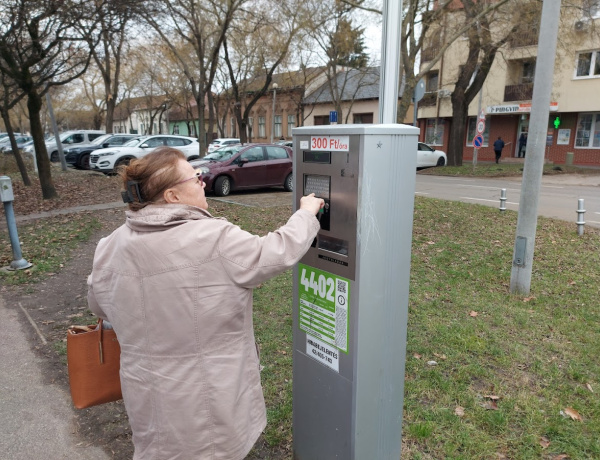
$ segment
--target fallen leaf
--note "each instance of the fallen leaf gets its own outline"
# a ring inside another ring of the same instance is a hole
[[[588,383],[587,382],[586,387],[590,392],[594,393],[594,392],[591,385]]]
[[[572,285],[576,285],[576,282],[575,281],[571,281],[567,284]]]
[[[560,454],[551,458],[553,459],[551,460],[564,460],[569,458],[567,454]]]
[[[459,417],[463,417],[465,415],[464,410],[464,408],[460,406],[457,406],[454,411],[455,415]]]
[[[477,317],[478,316],[478,312],[474,311],[470,311],[469,316],[473,317]]]
[[[426,363],[431,366],[436,366],[438,363],[435,361],[431,360]]]
[[[422,355],[418,354],[419,353],[414,353],[413,356],[415,359],[421,359]]]
[[[485,403],[481,403],[481,405],[484,409],[489,410],[499,410],[499,409],[495,400],[492,400]]]
[[[534,299],[536,299],[536,297],[534,296],[529,296],[531,297],[527,297],[523,299],[523,302],[528,302]]]
[[[545,449],[550,446],[550,441],[547,437],[543,436],[542,436],[539,441],[540,446],[544,449]]]
[[[574,420],[583,421],[583,418],[575,409],[568,407],[564,409],[564,413],[570,417]]]
[[[495,395],[484,395],[485,398],[496,401],[500,399],[500,397]]]
[[[436,243],[432,241],[428,241],[427,244],[429,245],[433,245]]]
[[[444,354],[433,353],[434,356],[440,359],[445,360],[447,359],[447,356]]]

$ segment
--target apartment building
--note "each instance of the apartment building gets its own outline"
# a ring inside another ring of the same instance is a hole
[[[572,158],[574,165],[600,166],[600,0],[577,0],[569,3],[563,2],[561,13],[546,143],[545,160],[562,165]],[[529,22],[523,24],[520,33],[515,33],[499,51],[480,94],[475,97],[469,106],[463,145],[463,160],[472,161],[474,151],[472,143],[476,132],[479,102],[485,114],[484,144],[478,152],[478,160],[494,161],[493,143],[500,135],[507,145],[503,151],[503,157],[518,157],[525,154],[519,139],[524,139],[528,132],[538,45],[540,2],[537,2],[538,10]],[[426,95],[419,104],[418,117],[422,140],[443,150],[447,150],[449,133],[453,122],[451,96],[461,65],[466,61],[467,41],[462,36],[453,43],[426,76]],[[443,39],[460,25],[461,7],[457,1],[455,8],[449,11],[429,36],[422,55],[421,66],[427,65],[443,44]],[[499,29],[509,27],[507,22],[498,21],[492,24],[492,33],[503,33]],[[524,15],[511,15],[510,20],[526,20]]]

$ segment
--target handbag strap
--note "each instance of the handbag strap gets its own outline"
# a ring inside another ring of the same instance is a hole
[[[99,358],[100,364],[104,364],[103,349],[102,345],[103,337],[103,319],[99,317],[97,328],[99,328],[99,340],[98,344],[99,352]]]

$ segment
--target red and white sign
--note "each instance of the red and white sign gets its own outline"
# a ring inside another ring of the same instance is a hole
[[[485,119],[481,120],[481,118],[477,123],[477,132],[480,134],[484,132],[485,128]]]
[[[310,149],[313,151],[349,151],[349,136],[328,136],[325,135],[321,136],[312,136],[310,143]]]
[[[483,109],[482,108],[479,114],[479,120],[485,120],[485,110]]]

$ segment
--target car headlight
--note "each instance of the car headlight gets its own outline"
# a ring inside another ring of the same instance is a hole
[[[200,171],[202,174],[203,175],[209,175],[210,173],[210,169],[206,167],[202,166],[204,167],[196,168],[196,169]]]
[[[102,153],[97,153],[95,154],[99,157],[110,156],[115,155],[116,152],[100,152]]]

